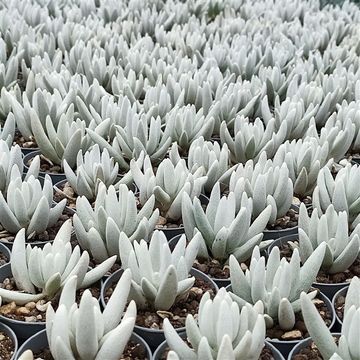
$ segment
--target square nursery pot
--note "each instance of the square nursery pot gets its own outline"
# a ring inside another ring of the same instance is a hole
[[[345,282],[332,284],[328,284],[324,283],[314,282],[313,287],[317,288],[325,295],[331,300],[332,300],[336,292],[337,292],[344,288],[349,286],[350,284],[349,282]],[[268,255],[269,255],[273,247],[278,246],[278,247],[290,241],[295,241],[299,239],[298,234],[292,234],[294,235],[290,235],[282,237],[274,241],[268,248]]]
[[[45,327],[45,322],[28,322],[11,319],[5,316],[0,314],[0,322],[10,327],[15,333],[20,343],[21,343],[36,333],[44,329]],[[6,278],[12,277],[11,267],[10,263],[0,267],[0,283]]]
[[[48,340],[46,334],[46,329],[45,329],[38,332],[25,341],[16,353],[16,357],[13,358],[16,360],[27,350],[31,350],[34,352],[40,351],[49,347]],[[141,337],[134,333],[131,336],[130,340],[136,343],[140,344],[145,348],[146,354],[146,360],[152,360],[152,355],[151,351],[149,347],[146,343]]]
[[[135,325],[134,332],[142,337],[146,342],[149,346],[152,351],[153,351],[165,340],[164,331],[162,330],[146,328],[141,326]],[[103,308],[107,307],[106,306],[105,299],[105,295],[106,291],[112,284],[117,283],[123,273],[123,269],[119,269],[119,270],[112,274],[105,282],[101,290],[101,294],[100,301]],[[214,281],[211,280],[207,275],[196,269],[192,268],[190,272],[195,278],[199,278],[209,283],[214,289],[216,294],[218,288]],[[175,329],[178,333],[185,332],[185,327]]]
[[[0,332],[2,332],[6,334],[12,340],[14,348],[14,351],[12,356],[10,359],[10,360],[14,360],[16,358],[16,354],[18,350],[18,341],[16,335],[12,329],[8,326],[0,322]]]
[[[312,341],[313,340],[309,337],[301,341],[292,349],[287,358],[287,360],[292,360],[295,355],[299,354],[300,351],[310,345]],[[339,336],[342,334],[338,333],[332,333],[333,336]]]
[[[47,174],[51,177],[53,184],[60,182],[62,180],[66,179],[66,177],[64,173],[48,173],[40,171],[39,170],[39,175],[45,178],[46,173]],[[24,167],[24,172],[27,172],[29,168],[28,163],[31,159],[32,159],[37,155],[41,155],[41,151],[37,150],[39,151],[33,151],[25,155],[23,159]]]
[[[160,360],[163,356],[165,351],[168,346],[167,342],[165,339],[158,347],[154,353],[153,360]],[[269,342],[265,341],[265,345],[264,346],[272,351],[273,359],[276,360],[285,360],[281,353],[271,344]],[[186,339],[186,333],[185,331],[179,334],[182,339]]]
[[[269,240],[273,240],[286,236],[296,234],[297,236],[298,232],[298,226],[294,226],[294,227],[278,230],[268,230],[266,228],[263,232],[264,236],[263,235],[262,241]],[[296,211],[297,214],[299,211],[299,207],[295,205],[291,205],[290,209],[292,209]]]

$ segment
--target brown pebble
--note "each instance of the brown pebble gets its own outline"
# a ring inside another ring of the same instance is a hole
[[[27,316],[29,317],[24,317],[26,323],[27,322],[36,322],[37,318],[36,316]]]
[[[30,302],[26,304],[25,307],[30,310],[34,309],[36,305],[35,302]]]
[[[15,302],[11,302],[7,304],[0,307],[0,313],[4,315],[13,313],[16,309],[16,304]]]
[[[280,337],[284,340],[294,340],[299,339],[303,336],[302,335],[301,331],[297,330],[294,330],[286,332]]]
[[[25,307],[20,307],[18,308],[17,308],[15,312],[17,316],[18,315],[28,315],[30,312],[30,310]]]

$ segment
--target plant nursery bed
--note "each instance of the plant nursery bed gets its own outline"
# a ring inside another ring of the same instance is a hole
[[[72,218],[73,213],[65,209],[54,226],[46,230],[42,233],[35,236],[26,238],[26,243],[39,242],[49,241],[53,241],[60,228],[66,220]],[[14,239],[15,239],[15,235],[8,232],[0,225],[0,242],[5,243],[13,243]]]
[[[5,332],[1,331],[0,334],[0,359],[3,360],[10,360],[12,357],[14,353],[14,348],[15,348],[14,344],[12,340]]]
[[[278,339],[283,341],[290,340],[288,341],[295,340],[301,340],[306,338],[310,336],[306,328],[301,312],[295,313],[295,318],[296,322],[294,328],[288,331],[283,331],[277,323],[273,328],[267,330],[266,336],[271,339]],[[332,319],[332,314],[330,309],[326,305],[324,301],[317,296],[313,301],[313,302],[317,309],[320,315],[328,327],[331,325]]]
[[[353,264],[346,271],[334,274],[327,274],[325,271],[321,270],[319,272],[316,279],[316,282],[326,284],[336,284],[346,282],[350,282],[354,276],[360,276],[360,260],[358,257]],[[293,252],[293,250],[289,244],[281,244],[280,247],[280,256],[285,258],[289,261]]]
[[[180,328],[185,326],[185,321],[188,314],[195,316],[198,312],[200,301],[202,296],[206,291],[210,292],[212,299],[215,295],[214,289],[209,283],[201,279],[195,278],[194,286],[189,291],[188,297],[179,301],[175,304],[167,311],[155,311],[151,309],[137,309],[137,316],[136,325],[157,330],[163,328],[163,319],[168,318],[171,324],[176,328]],[[107,303],[114,289],[116,284],[112,284],[107,290],[105,294],[105,303]]]

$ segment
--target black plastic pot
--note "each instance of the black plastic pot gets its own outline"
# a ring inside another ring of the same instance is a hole
[[[346,299],[347,290],[348,292],[348,287],[344,287],[334,294],[336,295],[333,296],[332,303],[333,307],[335,311],[336,321],[337,324],[339,324],[339,328],[338,331],[340,331],[343,322],[338,316],[335,309],[336,301],[339,296],[344,296]]]
[[[154,353],[153,358],[153,360],[160,360],[162,357],[165,351],[168,346],[167,342],[165,339],[158,347]],[[271,344],[269,342],[265,341],[265,347],[271,350],[274,360],[284,360],[284,358],[280,352]],[[183,333],[179,334],[182,339],[186,339],[186,332],[181,332]]]
[[[17,352],[18,350],[18,341],[16,335],[12,329],[8,326],[0,322],[0,332],[4,332],[5,334],[9,336],[9,337],[12,341],[14,346],[14,351],[13,355],[10,360],[14,360]]]
[[[139,326],[135,325],[134,331],[144,339],[153,351],[165,340],[164,334],[163,330],[152,329]],[[105,300],[105,295],[106,291],[112,284],[117,283],[123,273],[123,269],[120,269],[110,276],[105,282],[101,290],[101,304],[105,309],[106,305]],[[216,293],[218,290],[218,288],[214,281],[211,280],[207,275],[196,269],[192,268],[190,274],[205,281],[206,281],[212,285]],[[183,327],[175,330],[179,333],[183,332],[186,329]]]
[[[16,360],[27,350],[31,350],[34,352],[40,351],[49,347],[48,340],[46,334],[46,329],[45,329],[35,334],[25,341],[18,351],[14,359]],[[150,349],[146,342],[141,337],[134,333],[131,336],[130,340],[136,343],[140,344],[145,348],[148,360],[152,360],[152,354]]]
[[[352,160],[351,161],[353,165],[360,165],[360,157],[352,157]]]
[[[332,300],[335,293],[344,288],[349,286],[349,282],[345,282],[336,284],[329,284],[314,282],[313,287],[317,288],[325,295],[331,300]],[[295,235],[290,235],[280,238],[276,240],[269,246],[268,251],[268,255],[269,255],[273,247],[282,245],[283,244],[288,242],[289,241],[293,241],[298,240],[298,236],[297,234]]]
[[[51,177],[53,184],[60,182],[62,180],[66,179],[65,174],[63,173],[48,173],[40,171],[39,174],[41,176],[45,178],[46,173],[47,174]],[[37,155],[41,155],[41,151],[37,150],[39,151],[33,151],[24,156],[23,160],[24,166],[24,171],[27,172],[29,168],[29,166],[27,165],[29,161]]]
[[[214,281],[219,288],[223,287],[227,287],[230,283],[230,278],[226,279],[219,279],[210,277],[207,273],[206,275],[209,277]],[[181,234],[174,237],[170,240],[169,241],[169,246],[171,250],[173,250],[182,235],[183,234]]]
[[[0,253],[1,253],[8,259],[7,263],[10,262],[11,255],[11,251],[10,250],[5,244],[1,243],[0,244]]]
[[[295,234],[298,234],[298,226],[295,226],[295,227],[278,230],[269,230],[265,229],[263,232],[264,236],[263,235],[262,241],[276,239],[287,236]],[[299,211],[299,207],[295,205],[291,205],[290,209],[292,209],[298,212]]]
[[[36,333],[45,328],[45,322],[28,322],[11,319],[6,317],[7,316],[0,315],[0,323],[7,325],[14,331],[20,343],[27,339]],[[11,266],[10,264],[6,264],[0,268],[0,283],[6,278],[12,277]]]
[[[304,348],[311,344],[312,340],[310,337],[299,342],[292,350],[289,354],[287,358],[289,360],[290,360]],[[339,336],[342,334],[338,333],[332,333],[333,336]]]
[[[301,342],[303,340],[280,341],[282,340],[275,339],[271,339],[267,338],[267,341],[277,348],[285,358],[287,358],[289,354],[295,346]],[[332,319],[329,329],[330,329],[334,326],[335,320],[335,312],[333,307],[330,301],[325,295],[320,292],[317,296],[326,303],[327,308],[331,311]]]

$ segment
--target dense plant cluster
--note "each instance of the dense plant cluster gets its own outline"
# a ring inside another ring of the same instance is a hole
[[[47,342],[54,359],[119,359],[133,333],[139,333],[141,315],[151,313],[160,320],[147,326],[158,331],[171,347],[168,359],[258,359],[276,329],[286,339],[303,319],[325,359],[360,360],[360,352],[352,331],[360,326],[359,303],[353,300],[357,290],[360,261],[360,107],[360,9],[353,1],[334,6],[319,0],[11,0],[0,2],[0,241],[12,250],[11,263],[0,267],[0,322],[6,321],[10,306],[17,312],[33,303],[46,303],[46,313],[40,321],[46,329]],[[323,277],[346,288],[354,277],[345,313],[340,344],[323,345],[331,336],[319,314],[312,304],[324,298],[317,288]],[[213,292],[199,289],[199,277],[205,272],[220,285],[231,285],[219,291],[212,281]],[[172,323],[179,305],[187,315],[189,302],[197,306],[180,327]],[[90,290],[111,274],[108,282],[102,284],[102,305]],[[32,359],[32,352],[24,352],[22,359]],[[294,237],[271,244],[285,235]],[[203,292],[198,302],[190,299]]]

